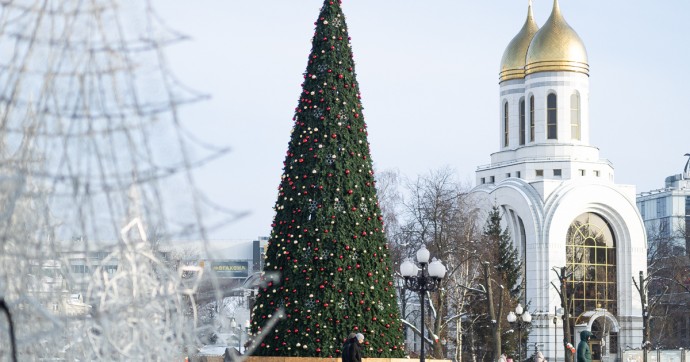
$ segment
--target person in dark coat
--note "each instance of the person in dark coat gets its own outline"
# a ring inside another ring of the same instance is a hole
[[[580,332],[580,341],[577,348],[577,357],[576,362],[592,362],[592,356],[590,348],[588,342],[592,336],[591,332],[587,330],[583,330],[585,331]]]
[[[362,333],[357,333],[356,338],[353,342],[350,347],[350,362],[362,362],[363,355],[362,350],[362,344],[364,340],[364,335],[360,334]]]
[[[351,345],[356,342],[356,335],[354,332],[349,334],[345,342],[342,347],[341,361],[344,362],[350,362],[351,360]]]

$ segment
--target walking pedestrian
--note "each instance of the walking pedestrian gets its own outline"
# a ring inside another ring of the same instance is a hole
[[[592,336],[591,332],[587,330],[583,330],[585,331],[580,332],[580,341],[577,348],[577,362],[592,362],[592,357],[591,350],[589,346],[588,342]]]
[[[363,355],[362,350],[362,344],[364,341],[364,335],[360,333],[356,333],[356,338],[353,342],[350,347],[350,362],[362,362]]]
[[[345,342],[342,347],[341,360],[343,362],[350,362],[351,360],[351,345],[356,342],[356,335],[354,332],[349,334]]]

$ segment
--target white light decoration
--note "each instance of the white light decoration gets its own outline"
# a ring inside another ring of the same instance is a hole
[[[507,317],[508,322],[513,323],[517,320],[517,317],[513,311],[510,311]]]

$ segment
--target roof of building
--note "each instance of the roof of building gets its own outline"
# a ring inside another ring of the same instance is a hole
[[[532,39],[539,29],[539,28],[533,17],[531,2],[529,3],[527,18],[523,26],[516,36],[510,42],[504,52],[501,62],[501,68],[499,76],[501,82],[512,79],[524,78],[525,74],[526,56],[528,49]]]
[[[552,12],[545,24],[540,29],[534,20],[532,13],[531,2],[528,8],[528,16],[521,30],[511,41],[505,49],[501,62],[501,69],[499,75],[500,82],[512,79],[519,79],[533,73],[549,71],[568,71],[589,74],[589,69],[587,51],[581,38],[566,21],[561,12],[558,0],[554,0]]]
[[[544,25],[534,36],[527,52],[525,72],[528,75],[536,72],[549,71],[570,71],[588,74],[589,70],[587,53],[583,42],[579,36],[570,26],[563,17],[559,7],[558,0],[554,0],[553,10],[550,16]]]

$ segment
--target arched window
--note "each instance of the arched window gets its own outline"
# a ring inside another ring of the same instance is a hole
[[[547,139],[557,139],[557,95],[552,93],[547,96]]]
[[[534,142],[535,138],[535,128],[534,109],[535,107],[534,96],[530,96],[529,113],[530,134],[529,138],[529,142]]]
[[[509,110],[508,106],[509,106],[508,102],[504,102],[504,110],[503,114],[504,118],[503,126],[504,130],[504,147],[508,147],[509,143]]]
[[[579,93],[575,92],[575,93],[571,95],[570,99],[571,107],[571,138],[575,140],[581,140],[581,119],[580,102],[580,98]]]
[[[582,313],[595,310],[595,308],[604,308],[613,314],[617,314],[617,279],[616,242],[609,224],[599,215],[592,213],[584,213],[577,217],[571,224],[567,232],[566,249],[566,262],[568,270],[572,271],[573,275],[572,279],[568,281],[568,288],[573,291],[572,301],[573,309],[572,317],[576,318]]]
[[[525,122],[525,100],[521,98],[519,105],[520,111],[519,109],[520,114],[519,125],[519,145],[524,145],[525,143]]]

